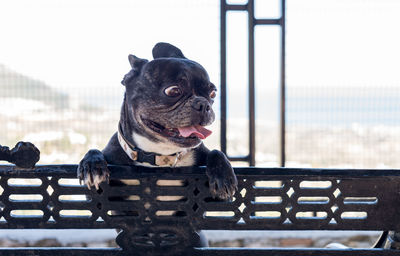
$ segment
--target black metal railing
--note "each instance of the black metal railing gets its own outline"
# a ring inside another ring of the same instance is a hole
[[[248,79],[249,111],[248,115],[249,127],[249,154],[245,156],[228,156],[231,161],[244,161],[248,162],[250,166],[255,166],[256,145],[255,136],[256,132],[255,125],[255,68],[254,31],[256,26],[261,25],[271,25],[280,26],[281,30],[280,39],[281,52],[280,57],[280,138],[279,142],[280,148],[280,158],[279,163],[281,167],[285,167],[285,64],[285,41],[286,23],[285,19],[286,7],[286,0],[280,0],[281,17],[274,19],[256,19],[254,9],[254,0],[248,0],[247,4],[227,4],[225,0],[221,0],[220,9],[220,38],[221,58],[220,63],[221,67],[221,75],[220,79],[221,93],[220,99],[221,103],[221,149],[225,154],[227,151],[227,78],[229,74],[226,67],[227,51],[226,52],[227,45],[226,30],[227,26],[226,19],[227,13],[231,11],[238,11],[247,12],[248,18]]]
[[[111,171],[110,184],[103,183],[98,191],[79,185],[76,176],[77,165],[40,166],[30,169],[23,169],[13,166],[6,165],[0,166],[1,206],[0,229],[115,229],[120,230],[116,239],[117,248],[0,248],[0,255],[219,255],[400,255],[400,250],[376,248],[369,249],[275,249],[225,248],[213,248],[201,247],[197,231],[204,230],[400,230],[399,216],[400,211],[397,206],[400,202],[399,186],[400,182],[400,170],[368,170],[265,168],[235,168],[239,183],[239,189],[230,202],[213,199],[210,195],[204,167],[182,168],[149,168],[133,166],[109,166]],[[36,200],[17,200],[14,195],[38,195]],[[389,243],[388,247],[393,246],[397,243]],[[121,178],[128,184],[121,184]]]

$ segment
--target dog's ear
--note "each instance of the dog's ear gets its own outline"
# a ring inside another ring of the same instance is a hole
[[[132,69],[136,70],[136,71],[140,72],[141,68],[142,70],[143,65],[147,63],[149,61],[146,59],[142,59],[130,54],[128,57],[130,65],[131,65]]]
[[[166,58],[170,57],[177,58],[185,58],[185,57],[179,48],[176,47],[168,43],[160,42],[155,45],[152,51],[153,57],[154,59],[166,57]]]
[[[142,68],[148,61],[147,59],[143,59],[139,58],[134,55],[129,55],[128,58],[130,64],[132,69],[126,74],[121,82],[125,87],[130,81],[131,81],[133,77],[139,74],[142,69]]]

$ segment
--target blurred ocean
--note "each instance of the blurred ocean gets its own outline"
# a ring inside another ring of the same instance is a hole
[[[383,88],[350,87],[346,88],[322,87],[288,87],[286,91],[286,121],[288,125],[313,125],[322,126],[339,125],[339,126],[356,124],[367,125],[388,125],[393,126],[400,125],[400,85],[399,87]],[[279,96],[278,91],[266,91],[256,92],[256,119],[272,122],[278,122],[279,118]],[[230,93],[228,100],[228,117],[233,119],[236,118],[246,118],[248,110],[247,105],[247,97],[240,94]]]

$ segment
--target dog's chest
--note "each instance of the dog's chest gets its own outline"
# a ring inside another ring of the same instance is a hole
[[[165,143],[156,143],[149,140],[142,136],[133,133],[133,137],[137,146],[141,149],[148,152],[153,152],[162,155],[160,158],[161,160],[163,156],[168,156],[169,161],[164,165],[153,165],[149,163],[144,163],[135,161],[134,164],[140,166],[153,167],[166,166],[170,166],[171,160],[175,163],[174,167],[181,167],[192,166],[196,163],[195,157],[195,153],[193,149],[186,149],[174,147]],[[160,185],[164,186],[168,186],[170,181],[162,180]],[[176,159],[174,157],[170,157],[178,152],[181,152],[181,155]],[[183,185],[183,181],[178,181],[178,186]],[[132,185],[124,181],[120,181],[127,185]],[[178,199],[175,198],[174,200],[179,200],[180,198],[179,196]]]

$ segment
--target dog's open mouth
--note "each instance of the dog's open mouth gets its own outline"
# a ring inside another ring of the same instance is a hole
[[[143,122],[147,127],[161,135],[165,137],[179,139],[204,139],[208,137],[212,132],[204,127],[199,125],[188,126],[184,127],[171,128],[167,128],[153,121],[147,119],[143,119]]]

